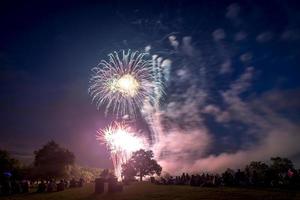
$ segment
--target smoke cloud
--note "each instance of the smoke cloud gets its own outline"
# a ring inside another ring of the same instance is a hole
[[[158,140],[153,149],[158,160],[165,171],[174,174],[179,174],[183,172],[220,172],[228,168],[242,168],[251,161],[267,161],[273,156],[279,156],[291,158],[296,157],[300,154],[300,146],[297,144],[300,139],[300,126],[297,120],[291,119],[282,112],[293,111],[300,108],[300,94],[298,90],[285,91],[283,90],[271,90],[254,97],[245,99],[241,97],[251,86],[255,72],[254,67],[247,67],[243,73],[235,80],[230,83],[228,89],[219,91],[222,102],[222,107],[217,104],[210,104],[208,100],[208,92],[197,90],[197,86],[193,86],[180,96],[185,98],[179,101],[170,101],[165,108],[155,115],[156,119],[153,125],[158,133]],[[217,145],[214,141],[220,137],[219,133],[210,129],[205,120],[207,116],[213,117],[215,123],[221,126],[233,126],[229,123],[241,124],[247,127],[245,131],[241,131],[239,137],[253,137],[255,140],[244,142],[239,149],[232,151],[223,150],[225,151],[214,154],[212,150]],[[285,97],[292,99],[290,103]]]

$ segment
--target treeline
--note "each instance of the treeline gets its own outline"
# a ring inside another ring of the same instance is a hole
[[[206,173],[192,174],[184,173],[180,176],[174,176],[166,175],[157,180],[152,180],[158,184],[173,184],[180,185],[203,186],[243,186],[266,187],[274,187],[287,188],[291,189],[300,187],[300,169],[295,169],[292,161],[286,158],[277,157],[273,157],[269,160],[271,161],[269,165],[263,162],[257,161],[253,161],[246,165],[243,170],[239,169],[238,170],[228,169],[224,172],[220,174],[212,174]]]
[[[61,147],[55,141],[50,141],[40,149],[34,151],[34,162],[30,165],[25,165],[16,159],[12,158],[8,152],[4,150],[0,150],[0,194],[10,194],[24,192],[28,192],[28,187],[36,187],[42,183],[48,186],[63,182],[65,187],[75,185],[71,183],[76,183],[84,180],[84,182],[89,182],[93,180],[100,174],[101,170],[96,168],[81,167],[75,164],[75,158],[74,154],[65,148]]]

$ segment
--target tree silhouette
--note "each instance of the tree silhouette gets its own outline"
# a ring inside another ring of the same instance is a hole
[[[290,170],[294,170],[294,167],[292,161],[286,158],[276,157],[272,157],[271,159],[271,163],[268,177],[270,177],[270,179],[273,183],[273,185],[278,186],[284,182],[286,180],[283,180],[287,177],[289,169]]]
[[[288,172],[288,170],[293,169],[294,169],[294,167],[292,161],[286,158],[276,157],[272,157],[271,160],[272,164],[271,162],[270,168],[276,172],[276,173],[280,174],[280,173],[284,174]]]
[[[128,163],[130,162],[127,163],[122,165],[122,175],[125,181],[130,181],[134,180],[134,176],[135,177],[137,173],[135,168],[133,167],[132,163]]]
[[[268,173],[269,167],[268,165],[262,162],[258,161],[252,161],[250,164],[245,167],[245,171],[248,177],[251,178],[251,181],[253,185],[262,185],[266,184],[266,178]]]
[[[222,177],[225,185],[232,186],[234,183],[234,174],[235,174],[234,170],[233,170],[229,168],[222,174]]]
[[[21,168],[22,166],[20,161],[13,158],[12,158],[8,152],[4,150],[0,150],[0,182],[1,184],[1,180],[5,177],[3,176],[8,175],[15,179],[20,179],[20,178],[22,175],[22,170]]]
[[[152,151],[146,151],[142,149],[138,151],[134,152],[132,156],[128,162],[122,166],[122,173],[125,178],[130,177],[139,176],[141,182],[144,176],[149,175],[153,175],[155,174],[160,175],[160,174],[162,170],[161,166],[157,163],[158,162],[152,158],[154,157]]]
[[[12,171],[16,169],[20,168],[20,162],[17,160],[13,158],[12,159],[8,152],[4,150],[0,150],[0,172],[1,174],[8,171]]]
[[[68,150],[61,147],[56,143],[54,141],[50,141],[40,149],[34,152],[35,156],[35,158],[34,162],[36,175],[41,178],[55,178],[64,177],[67,175],[68,169],[69,166],[74,164],[75,157],[73,153]]]

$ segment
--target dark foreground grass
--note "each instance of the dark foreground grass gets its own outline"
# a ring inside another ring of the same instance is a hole
[[[37,194],[16,195],[8,197],[0,197],[0,200],[109,200],[146,200],[150,199],[159,200],[208,200],[212,199],[217,200],[252,200],[256,199],[271,200],[296,199],[300,199],[300,191],[275,190],[273,189],[251,189],[218,187],[220,188],[207,188],[184,186],[169,186],[155,185],[148,183],[136,183],[125,187],[123,192],[114,194],[110,194],[94,195],[94,184],[88,184],[82,188],[70,189],[60,192]]]

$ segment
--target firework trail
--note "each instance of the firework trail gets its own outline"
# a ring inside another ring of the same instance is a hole
[[[170,73],[170,69],[172,62],[170,59],[165,59],[161,57],[156,54],[155,54],[153,55],[152,56],[152,63],[153,69],[155,72],[155,81],[158,83],[154,90],[154,93],[155,101],[151,102],[153,101],[145,100],[145,101],[141,110],[141,112],[149,127],[148,127],[151,132],[150,142],[151,144],[155,144],[159,139],[159,135],[160,131],[158,131],[159,127],[155,127],[156,121],[157,120],[161,110],[160,105],[160,101],[162,97],[165,93],[164,94],[164,89],[169,79]]]
[[[119,123],[115,122],[109,126],[105,129],[99,132],[97,136],[97,139],[106,145],[110,152],[115,174],[120,181],[121,177],[121,173],[122,169],[121,166],[129,160],[133,152],[138,150],[146,148],[147,146],[142,137],[139,136],[132,131],[129,126],[128,126],[123,123]]]
[[[116,117],[130,118],[134,118],[138,111],[145,119],[149,125],[153,125],[153,116],[160,108],[160,100],[164,93],[164,84],[169,78],[169,73],[171,61],[155,55],[151,56],[147,53],[141,53],[129,50],[128,51],[114,52],[108,55],[108,61],[102,60],[98,66],[92,69],[93,74],[90,80],[90,84],[89,92],[98,109],[102,106],[106,105],[105,114],[109,111],[116,113]],[[130,158],[132,153],[142,148],[147,148],[150,144],[154,144],[157,138],[157,134],[153,131],[150,140],[144,140],[132,132],[129,127],[123,123],[115,123],[98,133],[97,138],[99,140],[107,146],[110,152],[114,168],[115,174],[121,180],[121,166]]]
[[[115,52],[108,55],[109,59],[108,61],[102,60],[98,66],[92,69],[93,74],[90,80],[91,84],[89,92],[98,109],[103,105],[106,105],[105,114],[109,111],[116,113],[117,117],[128,115],[131,117],[135,116],[137,111],[140,111],[146,101],[156,104],[163,92],[162,82],[160,78],[159,78],[161,71],[151,58],[147,58],[148,54],[130,50],[126,51],[122,50],[121,53]]]

